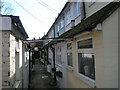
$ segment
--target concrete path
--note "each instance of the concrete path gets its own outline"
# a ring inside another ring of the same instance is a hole
[[[46,68],[43,64],[42,66],[42,62],[41,64],[38,59],[37,61],[36,59],[34,67],[34,71],[31,72],[31,81],[30,88],[58,88],[58,86],[51,86],[50,84],[52,80],[52,78],[51,74],[47,72]]]

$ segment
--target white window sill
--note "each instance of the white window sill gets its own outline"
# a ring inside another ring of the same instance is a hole
[[[71,71],[73,72],[74,68],[72,66],[68,66],[67,64],[66,68]]]
[[[76,76],[77,77],[84,82],[92,87],[95,87],[95,80],[90,79],[90,78],[83,75],[79,73],[77,73]]]

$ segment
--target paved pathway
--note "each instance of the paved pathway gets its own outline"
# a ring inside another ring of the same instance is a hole
[[[58,88],[58,86],[51,86],[50,83],[52,81],[52,77],[51,74],[46,71],[46,67],[43,65],[37,60],[36,59],[34,67],[34,71],[31,72],[31,81],[30,88]]]

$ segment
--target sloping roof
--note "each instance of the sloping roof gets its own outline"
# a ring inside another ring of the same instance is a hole
[[[97,24],[101,23],[107,18],[117,9],[120,7],[120,1],[118,2],[112,2],[103,8],[92,15],[84,20],[73,28],[64,33],[60,36],[57,38],[69,38],[74,36],[75,35],[80,34],[80,33],[85,31],[89,31],[96,27]]]
[[[12,23],[16,23],[18,27],[19,28],[21,33],[23,34],[25,38],[29,38],[28,35],[25,30],[22,24],[20,18],[19,20],[19,16],[7,15],[0,15],[3,17],[10,17],[12,19]]]
[[[111,2],[111,3],[107,5],[103,8],[92,15],[84,20],[80,23],[71,29],[64,33],[60,36],[59,35],[58,39],[62,39],[63,37],[63,39],[70,38],[74,37],[76,35],[86,31],[92,31],[92,29],[96,27],[97,24],[101,23],[107,18],[117,9],[120,7],[120,1],[118,2]],[[46,47],[47,45],[47,47],[57,43],[61,41],[52,41],[45,46]]]
[[[49,31],[50,33],[51,28],[53,28],[58,19],[59,19],[65,10],[66,8],[70,3],[71,2],[66,2],[66,3],[61,11],[58,15],[54,22],[50,28],[46,35],[48,35]]]
[[[10,16],[12,19],[13,24],[14,22],[17,23],[18,27],[22,33],[25,37],[25,38],[29,38],[28,35],[25,30],[19,18],[19,16]]]

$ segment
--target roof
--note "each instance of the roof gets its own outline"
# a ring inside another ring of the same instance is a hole
[[[101,23],[113,13],[116,9],[120,7],[120,1],[118,2],[111,2],[111,3],[107,5],[103,8],[95,13],[89,17],[85,19],[82,21],[80,22],[82,23],[80,23],[71,29],[64,33],[60,36],[57,38],[72,38],[72,37],[85,31],[90,31],[94,28],[95,28],[97,24]]]
[[[59,18],[60,18],[66,8],[70,3],[71,2],[66,2],[66,3],[61,11],[58,15],[58,16],[50,28],[46,35],[48,35],[49,31],[50,33],[51,27],[52,29]]]
[[[71,29],[64,33],[60,36],[59,35],[58,39],[65,39],[74,37],[74,36],[86,31],[92,31],[92,29],[96,27],[97,24],[101,23],[107,18],[117,9],[120,7],[120,1],[118,2],[111,2],[111,3],[107,5],[103,8],[95,13],[89,17],[85,19],[80,23]],[[45,47],[48,46],[50,46],[59,42],[60,41],[52,41],[45,46]]]
[[[22,24],[20,18],[19,20],[19,16],[7,15],[2,15],[2,17],[11,17],[12,21],[12,22],[17,24],[19,29],[20,29],[20,31],[24,36],[25,38],[29,38],[28,35],[25,30]]]
[[[25,38],[29,38],[28,35],[25,30],[19,18],[19,16],[9,16],[12,18],[13,22],[17,23],[18,27],[21,31],[22,33],[25,37]]]

